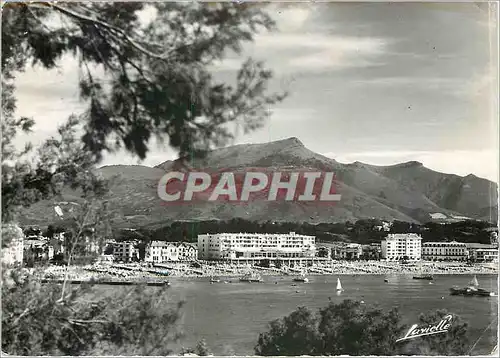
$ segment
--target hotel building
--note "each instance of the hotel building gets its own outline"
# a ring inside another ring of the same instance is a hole
[[[382,259],[388,261],[399,261],[405,259],[409,261],[419,261],[421,258],[421,244],[422,236],[412,233],[406,234],[389,234],[385,239],[381,241],[381,247]]]
[[[198,236],[198,258],[204,260],[225,260],[246,261],[248,262],[267,259],[272,260],[300,261],[304,260],[314,260],[316,252],[315,237],[302,235],[291,232],[288,234],[266,234],[234,233],[206,234]]]
[[[422,259],[432,261],[464,261],[468,258],[468,253],[466,244],[453,241],[451,242],[428,242],[422,243]]]

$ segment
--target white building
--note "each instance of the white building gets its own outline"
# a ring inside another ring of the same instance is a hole
[[[498,244],[488,244],[470,243],[466,244],[468,251],[468,257],[473,260],[477,262],[495,262],[495,263],[499,261],[499,255]]]
[[[117,242],[113,244],[113,254],[115,261],[119,261],[128,262],[140,259],[139,258],[139,251],[137,247],[137,243],[133,241],[124,241],[122,242]]]
[[[422,244],[422,259],[432,261],[464,261],[467,259],[468,253],[467,247],[465,243],[461,243],[454,241],[450,242],[427,242]]]
[[[360,259],[363,253],[362,246],[361,244],[353,243],[343,243],[338,246],[334,248],[334,257],[335,259],[346,260],[355,260]]]
[[[422,236],[412,233],[407,234],[390,234],[383,240],[381,242],[382,259],[388,261],[399,261],[405,259],[409,261],[419,261],[421,258],[421,244]]]
[[[275,259],[291,259],[314,258],[316,252],[315,237],[311,236],[299,235],[291,231],[289,234],[261,234],[239,233],[206,234],[198,236],[198,255],[199,259],[206,260],[214,259],[219,260],[230,260]]]
[[[187,243],[179,243],[178,248],[179,254],[179,261],[193,261],[197,260],[198,256],[198,250],[196,245],[195,244]]]
[[[474,259],[478,262],[489,262],[498,263],[499,261],[499,253],[498,249],[494,248],[495,249],[478,249],[474,251]]]
[[[14,224],[3,224],[2,227],[2,243],[9,243],[1,249],[2,263],[9,266],[22,264],[24,255],[24,238],[25,236],[22,229],[18,226]]]
[[[146,256],[145,261],[149,262],[158,263],[173,261],[184,262],[189,261],[193,261],[197,259],[197,251],[196,247],[191,244],[180,242],[174,242],[154,241],[146,248]]]

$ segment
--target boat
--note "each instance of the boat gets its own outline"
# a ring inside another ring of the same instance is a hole
[[[305,273],[302,273],[300,276],[293,278],[293,281],[296,282],[308,283],[309,281],[309,280],[305,275]]]
[[[431,280],[431,281],[433,280],[433,276],[428,274],[423,274],[425,275],[421,275],[413,276],[413,279],[420,280]]]
[[[479,284],[476,276],[474,276],[474,277],[471,281],[467,287],[461,288],[456,287],[450,288],[450,295],[474,296],[483,297],[490,297],[495,295],[494,293],[485,289],[479,288]]]
[[[251,283],[258,282],[263,282],[263,280],[260,275],[252,273],[249,273],[240,278],[240,282],[247,282]]]
[[[297,277],[292,280],[295,282],[297,282],[308,283],[309,281],[307,277]]]
[[[343,290],[339,277],[337,280],[337,285],[336,290],[339,292],[344,291],[344,288]]]
[[[417,275],[413,276],[413,279],[420,280],[427,280],[431,281],[433,280],[433,276],[429,274],[423,274],[422,271],[422,264],[420,264],[420,273]]]
[[[220,281],[221,280],[212,276],[210,279],[210,283],[219,283]]]

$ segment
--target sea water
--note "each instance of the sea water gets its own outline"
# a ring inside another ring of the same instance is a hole
[[[414,280],[411,275],[334,275],[330,276],[309,276],[309,283],[294,283],[291,277],[264,276],[265,283],[245,283],[233,278],[231,283],[223,283],[224,278],[218,283],[211,284],[209,278],[172,278],[169,290],[169,300],[173,302],[185,300],[181,325],[185,335],[173,349],[184,347],[194,347],[199,340],[204,339],[212,352],[217,355],[252,355],[260,332],[265,332],[270,321],[287,315],[300,306],[306,306],[314,310],[328,305],[329,301],[340,302],[345,299],[361,300],[367,305],[388,309],[395,307],[399,309],[404,322],[410,325],[418,323],[418,314],[438,309],[445,309],[451,313],[460,315],[462,319],[469,322],[469,330],[472,342],[478,341],[471,355],[489,354],[497,342],[498,297],[466,297],[449,295],[449,288],[456,286],[464,287],[474,275],[436,275],[432,283],[426,280]],[[478,275],[480,287],[497,292],[498,275]],[[97,286],[96,293],[110,293],[121,288],[115,287]],[[339,294],[335,291],[338,276],[345,290]]]

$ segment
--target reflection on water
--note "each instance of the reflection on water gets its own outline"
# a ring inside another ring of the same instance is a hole
[[[186,336],[179,345],[185,347],[194,346],[203,337],[214,354],[219,355],[227,354],[252,355],[259,333],[265,331],[268,322],[288,314],[299,306],[306,306],[314,309],[326,306],[330,300],[337,303],[345,299],[356,299],[365,303],[387,309],[398,307],[406,324],[416,323],[420,313],[436,309],[445,309],[460,316],[469,322],[472,341],[476,340],[493,320],[497,320],[498,304],[498,297],[471,297],[449,296],[449,287],[466,285],[472,278],[466,275],[456,275],[436,276],[431,286],[427,280],[413,280],[412,276],[396,275],[365,276],[361,275],[354,276],[344,275],[342,279],[343,292],[336,291],[337,276],[310,276],[310,283],[293,285],[291,279],[276,277],[266,277],[264,283],[248,283],[234,282],[230,284],[219,283],[211,285],[208,279],[186,280],[173,278],[170,290],[173,300],[186,300],[185,313],[182,322]],[[492,324],[490,329],[486,331],[472,353],[477,354],[489,354],[497,341],[497,324]],[[478,277],[481,287],[498,292],[497,275],[482,275]],[[97,290],[117,290],[116,286],[112,288],[101,286]]]

